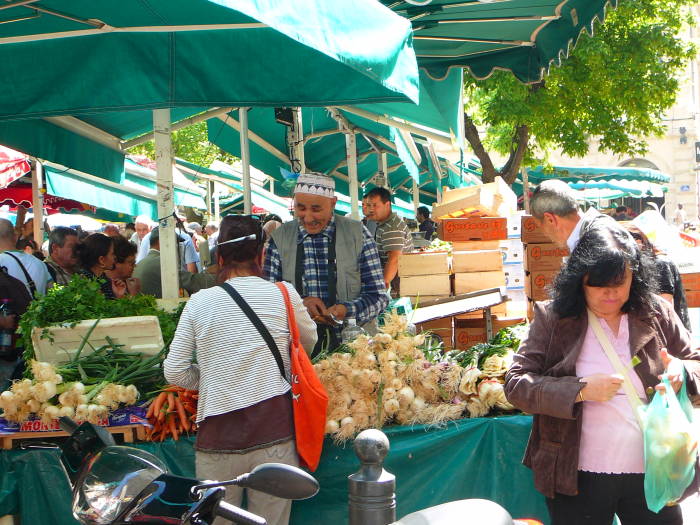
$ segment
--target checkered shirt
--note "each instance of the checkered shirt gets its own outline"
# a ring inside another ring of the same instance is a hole
[[[346,318],[355,317],[358,326],[376,318],[386,307],[388,303],[381,264],[376,244],[367,228],[363,226],[363,246],[357,260],[361,278],[361,293],[355,300],[340,303],[347,307]],[[297,290],[302,297],[312,296],[321,298],[326,304],[328,300],[328,271],[329,245],[336,228],[335,222],[333,218],[326,228],[318,234],[312,235],[306,232],[300,224],[297,243],[303,245],[304,255],[303,290]],[[282,280],[282,266],[279,252],[274,240],[270,240],[266,251],[263,272],[264,277],[273,282]]]

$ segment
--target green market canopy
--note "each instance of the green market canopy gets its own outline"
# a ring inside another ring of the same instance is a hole
[[[436,199],[437,188],[442,185],[459,185],[462,180],[460,170],[443,159],[438,160],[444,178],[439,180],[428,145],[412,138],[409,133],[401,133],[394,128],[340,109],[304,108],[302,119],[305,140],[304,153],[307,170],[325,173],[336,178],[336,190],[343,195],[349,195],[349,174],[347,166],[345,134],[339,131],[338,119],[345,122],[355,131],[357,139],[358,179],[361,186],[372,184],[380,169],[382,155],[386,155],[387,181],[399,198],[409,202],[412,198],[412,180],[418,180],[421,203],[432,204]],[[275,120],[273,110],[265,108],[252,108],[249,113],[251,165],[284,183],[275,187],[275,193],[289,195],[294,180],[288,179],[291,162],[287,152],[287,128]],[[234,112],[208,121],[209,140],[231,154],[241,156],[238,113]]]
[[[584,30],[592,33],[594,21],[604,19],[606,7],[617,5],[617,0],[509,0],[494,1],[484,0],[413,0],[409,1],[379,0],[412,23],[414,34],[414,45],[419,65],[434,78],[443,78],[451,67],[467,68],[476,79],[488,78],[496,68],[511,71],[522,82],[538,82],[553,63],[558,65]]]
[[[125,2],[117,0],[28,0],[5,5],[0,12],[0,60],[8,73],[0,93],[0,120],[63,115],[84,115],[115,111],[180,107],[248,106],[252,105],[287,106],[418,100],[418,76],[409,23],[372,0],[295,0],[151,0],[147,2]]]
[[[551,168],[539,167],[527,169],[528,178],[530,183],[537,184],[545,180],[552,179],[559,179],[568,182],[609,181],[613,180],[632,181],[645,181],[655,183],[670,183],[671,177],[657,170],[646,168],[624,167],[577,167],[555,166]]]
[[[139,215],[145,215],[154,220],[158,218],[157,213],[155,175],[128,160],[130,164],[122,185],[53,163],[47,162],[43,163],[47,194],[75,200],[109,212],[103,216],[111,220],[128,220]],[[207,209],[200,190],[198,194],[192,187],[176,185],[175,192],[175,204],[203,209]],[[94,214],[100,218],[99,213]]]

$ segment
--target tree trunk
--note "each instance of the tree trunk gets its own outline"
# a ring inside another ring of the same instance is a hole
[[[515,181],[520,170],[525,153],[527,150],[529,139],[529,127],[523,124],[517,127],[513,141],[515,146],[515,149],[511,151],[510,156],[500,173],[506,183],[512,185]]]
[[[472,119],[465,112],[464,119],[465,135],[475,154],[481,163],[482,173],[482,180],[484,183],[493,182],[498,174],[499,175],[492,162],[488,153],[485,149],[482,142],[477,128]]]

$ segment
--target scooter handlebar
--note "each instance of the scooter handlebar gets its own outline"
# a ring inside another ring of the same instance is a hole
[[[263,518],[220,500],[216,510],[216,514],[221,517],[230,521],[235,524],[244,525],[267,525],[267,521]]]
[[[74,421],[70,418],[66,416],[61,416],[58,421],[60,429],[72,435],[74,431],[78,429],[79,425]]]

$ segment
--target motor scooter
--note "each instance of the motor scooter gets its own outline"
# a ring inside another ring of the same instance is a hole
[[[276,463],[268,463],[260,465],[247,474],[225,481],[205,481],[168,474],[166,465],[156,456],[138,448],[116,445],[112,435],[103,428],[86,422],[79,425],[70,419],[62,416],[59,420],[60,427],[71,435],[61,446],[61,460],[73,489],[73,515],[83,525],[122,525],[133,524],[156,525],[211,525],[218,515],[236,524],[249,525],[266,525],[266,519],[224,502],[225,486],[236,486],[251,489],[285,499],[308,499],[319,491],[318,482],[309,474],[295,467]]]

